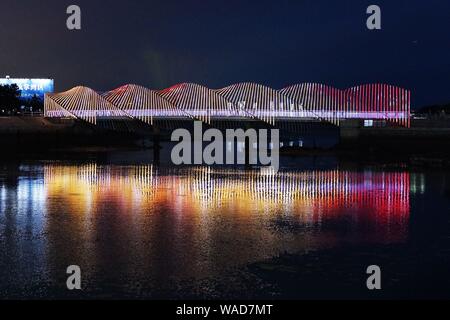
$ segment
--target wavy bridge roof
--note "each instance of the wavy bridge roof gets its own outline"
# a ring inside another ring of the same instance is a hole
[[[298,84],[279,90],[258,84],[246,82],[237,84],[221,89],[214,90],[194,83],[182,83],[161,91],[151,90],[142,86],[129,84],[100,95],[92,89],[80,86],[59,94],[47,94],[45,100],[45,115],[51,117],[70,117],[82,119],[91,123],[96,123],[98,117],[130,117],[152,124],[154,118],[184,117],[209,122],[212,117],[245,117],[262,120],[273,125],[278,118],[293,118],[316,119],[337,124],[343,119],[351,118],[364,119],[383,119],[409,127],[411,97],[409,91],[395,86],[383,84],[368,84],[342,90],[318,83],[310,83]]]
[[[101,116],[112,117],[126,117],[128,115],[117,107],[109,102],[103,97],[93,90],[89,88],[81,86],[79,86],[65,92],[56,94],[50,94],[46,95],[46,105],[53,110],[58,110],[67,115],[81,119],[93,124],[97,123],[97,117]]]

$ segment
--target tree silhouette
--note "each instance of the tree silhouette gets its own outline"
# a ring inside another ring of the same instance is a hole
[[[42,100],[39,96],[35,95],[32,96],[34,97],[32,97],[26,101],[26,106],[28,107],[29,111],[36,112],[43,111],[44,105]]]
[[[0,85],[0,111],[4,114],[9,114],[9,115],[17,113],[19,107],[21,103],[20,98],[21,92],[19,88],[15,83],[10,85]]]

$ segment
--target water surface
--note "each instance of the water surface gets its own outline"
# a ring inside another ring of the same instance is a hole
[[[48,297],[65,291],[66,266],[78,265],[82,268],[85,293],[97,297],[151,297],[164,296],[188,283],[211,277],[218,277],[231,271],[285,252],[305,252],[348,245],[401,244],[415,241],[425,242],[438,233],[428,221],[423,228],[424,206],[429,205],[439,212],[429,215],[436,223],[448,217],[442,209],[448,207],[446,174],[421,172],[399,168],[389,169],[370,166],[358,166],[347,170],[338,165],[324,165],[319,162],[318,168],[293,169],[285,168],[275,175],[264,173],[257,169],[197,167],[189,168],[166,168],[145,164],[132,165],[100,163],[89,161],[84,163],[37,162],[4,165],[0,170],[0,296],[4,298],[15,297]]]

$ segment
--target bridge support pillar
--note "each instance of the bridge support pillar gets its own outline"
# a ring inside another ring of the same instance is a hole
[[[155,165],[159,165],[160,163],[160,157],[161,143],[160,145],[161,139],[161,135],[159,127],[153,126],[153,160]]]
[[[359,120],[347,120],[342,122],[341,122],[339,130],[340,132],[340,144],[343,145],[353,144],[358,142],[361,131],[361,125]]]
[[[248,167],[250,166],[250,139],[245,139],[244,147],[245,153],[245,166]],[[252,127],[247,123],[246,123],[245,127],[245,131],[246,131]]]

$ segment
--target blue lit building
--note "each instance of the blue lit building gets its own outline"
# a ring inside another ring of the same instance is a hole
[[[0,78],[0,85],[7,85],[16,84],[21,91],[21,98],[25,99],[29,99],[35,95],[39,97],[44,101],[45,94],[54,92],[54,79],[33,79],[15,78],[11,78],[7,77],[5,78]]]

